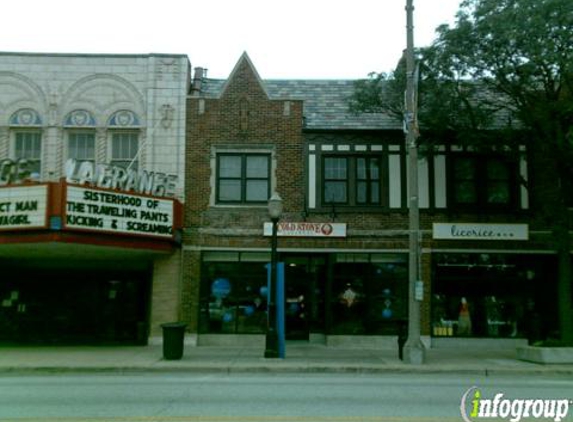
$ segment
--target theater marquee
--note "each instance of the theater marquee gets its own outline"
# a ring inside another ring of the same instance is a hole
[[[48,189],[47,185],[35,185],[32,186],[4,187],[0,188],[0,230],[29,229],[47,228],[47,195]]]
[[[104,190],[86,188],[74,186],[67,186],[64,226],[69,229],[76,229],[126,234],[172,238],[174,234],[174,201],[170,199],[164,199]]]

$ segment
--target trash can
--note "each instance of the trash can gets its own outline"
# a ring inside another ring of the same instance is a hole
[[[177,360],[182,358],[184,345],[184,337],[186,324],[178,322],[174,322],[170,323],[166,323],[161,325],[163,332],[163,357],[167,360]]]

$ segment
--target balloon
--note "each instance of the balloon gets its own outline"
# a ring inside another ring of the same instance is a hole
[[[217,298],[223,298],[229,295],[231,291],[231,284],[228,278],[218,278],[213,281],[211,287],[211,291],[213,296]]]

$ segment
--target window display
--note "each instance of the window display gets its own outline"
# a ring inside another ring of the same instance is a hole
[[[556,322],[555,307],[550,301],[556,287],[552,257],[524,257],[519,255],[501,254],[465,254],[434,254],[433,260],[432,331],[432,335],[438,337],[467,336],[476,337],[537,338],[543,335],[548,335]],[[545,313],[541,316],[539,309],[546,309]],[[541,333],[540,326],[544,327],[545,334]]]

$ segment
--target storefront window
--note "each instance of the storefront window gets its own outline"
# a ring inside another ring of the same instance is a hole
[[[549,334],[550,327],[555,326],[555,307],[552,301],[556,294],[556,284],[555,265],[551,263],[552,257],[533,257],[505,254],[437,254],[433,256],[434,270],[432,305],[432,335],[442,337],[479,337],[538,338]]]
[[[266,329],[267,285],[267,270],[265,265],[268,261],[268,254],[262,254],[261,259],[254,262],[230,262],[210,260],[210,258],[217,259],[230,258],[220,255],[204,258],[202,275],[201,296],[200,333],[207,333],[246,334],[264,333]],[[238,258],[240,254],[234,254]]]
[[[285,254],[279,254],[279,261],[285,264],[285,326],[287,339],[308,339],[310,332],[332,334],[394,334],[407,319],[407,256],[403,254],[355,254],[351,253],[329,254]],[[270,259],[270,253],[224,252],[206,252],[203,256],[201,291],[200,333],[251,334],[262,334],[266,332],[267,308],[267,265]]]
[[[407,317],[407,263],[405,257],[398,255],[342,254],[337,254],[333,270],[332,291],[333,300],[331,304],[332,324],[329,334],[394,334],[398,330],[398,325],[404,323]]]

